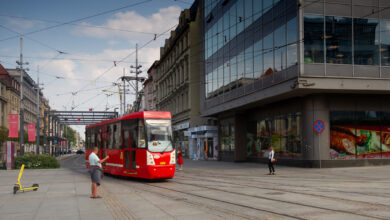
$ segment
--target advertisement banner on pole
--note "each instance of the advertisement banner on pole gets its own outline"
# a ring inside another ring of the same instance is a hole
[[[18,114],[9,114],[9,136],[7,137],[14,138],[18,138]]]
[[[29,123],[28,126],[28,140],[29,142],[33,142],[36,141],[36,137],[35,124]]]

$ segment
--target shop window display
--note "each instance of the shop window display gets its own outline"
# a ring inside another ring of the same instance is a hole
[[[235,147],[234,146],[235,142],[234,135],[234,124],[230,122],[223,123],[223,121],[220,126],[220,131],[221,137],[220,135],[221,141],[221,151],[234,151]]]
[[[390,117],[387,117],[390,113],[374,111],[357,111],[353,112],[347,111],[332,111],[330,114],[331,127],[330,125],[330,159],[353,159],[376,158],[390,157],[390,129],[388,125],[390,125],[389,121]]]
[[[275,152],[276,156],[282,158],[299,158],[301,155],[301,150],[300,113],[295,113],[297,114],[292,114],[274,117],[260,120],[256,120],[248,122],[247,127],[247,156],[249,157],[256,158],[265,157],[269,146],[273,145]]]

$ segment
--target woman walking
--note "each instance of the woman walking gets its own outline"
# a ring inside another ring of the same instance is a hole
[[[270,146],[269,149],[268,159],[269,159],[268,163],[269,173],[268,175],[275,175],[275,170],[273,164],[275,161],[276,163],[276,159],[274,157],[274,150],[272,146]]]
[[[179,166],[179,170],[182,170],[183,162],[182,153],[181,149],[178,149],[177,154],[178,152],[178,159],[177,163]]]

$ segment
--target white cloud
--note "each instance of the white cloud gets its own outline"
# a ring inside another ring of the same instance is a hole
[[[9,27],[16,27],[14,26],[24,29],[28,29],[32,28],[36,26],[42,26],[43,24],[43,22],[35,20],[20,19],[16,18],[7,18],[8,22],[11,26]]]
[[[135,65],[135,58],[134,49],[125,49],[119,50],[107,49],[97,54],[74,54],[70,55],[68,60],[66,55],[62,55],[61,60],[45,60],[38,63],[41,67],[41,79],[45,84],[44,95],[50,100],[50,104],[53,108],[60,109],[64,109],[63,106],[67,106],[68,111],[72,106],[72,102],[79,107],[75,110],[88,110],[88,108],[95,108],[95,110],[105,110],[107,102],[107,98],[104,94],[99,95],[104,90],[100,87],[111,87],[113,82],[119,82],[118,80],[123,74],[124,67],[126,75],[133,75],[130,71],[130,65]],[[147,70],[155,60],[159,59],[159,47],[145,48],[139,50],[138,56],[140,63],[143,67],[140,69],[144,72],[139,76],[146,76]],[[108,105],[113,111],[113,106],[119,104],[119,99],[117,93],[108,98]],[[132,53],[133,55],[123,62],[117,62],[117,66],[110,69],[114,63],[106,62],[101,62],[101,60],[118,60]],[[134,102],[134,95],[128,94],[126,98],[128,104]],[[84,91],[79,93],[73,97],[70,93],[82,89],[88,90],[95,89],[90,91]],[[72,58],[86,60],[94,60],[94,62],[80,62],[72,60]],[[118,87],[113,87],[109,89],[116,92]],[[63,79],[57,79],[51,75],[63,77]],[[139,88],[143,87],[139,83]],[[135,92],[131,88],[131,93]],[[66,93],[66,95],[56,95]],[[30,65],[35,67],[35,64]]]
[[[156,13],[149,16],[143,16],[134,11],[131,11],[116,13],[113,18],[109,19],[102,25],[98,28],[88,27],[89,23],[81,23],[87,26],[81,28],[80,26],[75,29],[76,33],[80,33],[89,37],[102,38],[104,39],[116,37],[128,39],[134,42],[144,39],[147,34],[142,34],[145,33],[152,33],[148,35],[153,39],[153,33],[158,34],[163,32],[172,27],[178,23],[178,18],[181,12],[181,8],[177,6],[169,6],[171,7],[161,9]],[[128,30],[126,31],[117,31],[111,29]],[[111,28],[109,29],[103,29],[105,28]],[[142,33],[138,33],[136,32],[144,32]]]

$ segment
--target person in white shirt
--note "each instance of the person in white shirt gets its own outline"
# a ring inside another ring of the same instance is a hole
[[[274,150],[272,146],[270,146],[269,149],[268,160],[269,158],[268,165],[269,171],[269,175],[275,175],[275,170],[273,164],[275,161],[274,154],[275,154]]]
[[[103,198],[97,195],[97,189],[99,185],[100,187],[101,177],[103,173],[101,167],[102,169],[102,165],[101,164],[105,162],[109,157],[110,156],[107,156],[103,159],[101,161],[97,155],[99,150],[98,147],[93,147],[92,153],[89,156],[90,171],[92,183],[91,188],[92,193],[91,198]]]

